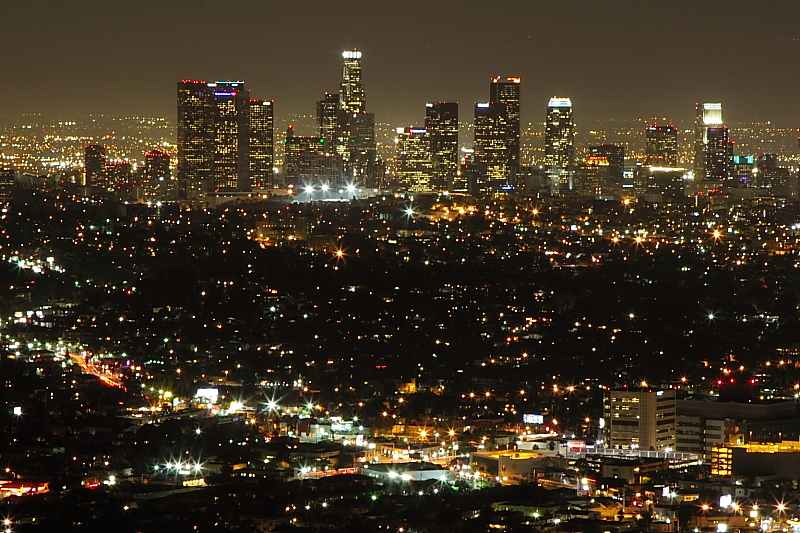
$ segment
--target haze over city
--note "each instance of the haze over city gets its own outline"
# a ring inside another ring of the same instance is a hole
[[[671,121],[691,120],[694,101],[724,101],[730,124],[754,118],[781,122],[800,114],[800,103],[796,97],[800,5],[795,1],[661,2],[549,2],[411,1],[393,3],[380,1],[308,2],[243,2],[234,9],[228,3],[203,1],[82,2],[70,3],[47,0],[36,2],[3,2],[0,6],[5,85],[0,91],[0,113],[95,113],[174,117],[174,80],[179,79],[244,79],[257,97],[277,100],[279,114],[313,114],[313,104],[324,91],[336,91],[340,50],[356,47],[364,51],[365,79],[370,108],[383,122],[404,122],[420,116],[419,106],[426,101],[458,101],[465,105],[482,99],[489,76],[521,76],[525,82],[522,122],[542,122],[545,100],[555,94],[572,96],[581,124],[608,118],[668,117]]]

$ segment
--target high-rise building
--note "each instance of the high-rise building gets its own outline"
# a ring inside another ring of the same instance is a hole
[[[575,153],[574,152],[574,128],[572,103],[570,98],[554,97],[549,100],[547,111],[545,129],[545,167],[550,183],[551,193],[558,194],[564,193],[572,188],[572,177]]]
[[[211,178],[214,156],[214,127],[209,85],[203,80],[184,80],[178,83],[177,92],[177,175],[179,183],[179,190],[181,197],[196,200],[203,196],[207,183]]]
[[[177,174],[182,196],[194,200],[200,200],[208,191],[231,192],[236,191],[245,192],[251,190],[251,156],[257,159],[252,168],[256,173],[255,183],[270,183],[272,162],[271,132],[273,119],[270,101],[250,101],[250,92],[242,81],[219,81],[209,83],[197,80],[184,80],[178,83]],[[252,124],[250,117],[251,109],[256,109]],[[251,139],[255,142],[254,151],[250,149]]]
[[[708,102],[700,104],[699,102],[695,104],[695,129],[694,152],[694,176],[701,178],[706,175],[705,168],[705,146],[707,142],[707,129],[710,127],[718,127],[723,125],[722,110],[722,103],[716,103]]]
[[[608,164],[608,177],[609,181],[606,186],[612,189],[617,190],[621,189],[623,181],[625,158],[625,146],[620,145],[608,144],[602,144],[589,147],[589,155],[592,156],[606,157]]]
[[[674,389],[657,391],[649,390],[636,391],[628,390],[618,390],[610,391],[604,400],[605,437],[605,448],[635,449],[661,451],[667,448],[674,450],[676,443],[676,393]]]
[[[432,156],[433,172],[433,187],[437,190],[455,190],[455,185],[458,179],[459,166],[458,161],[458,102],[440,102],[436,103],[428,102],[426,106],[425,127],[430,139],[430,151]]]
[[[211,93],[215,135],[214,142],[213,190],[221,192],[250,191],[249,143],[250,139],[249,126],[249,92],[242,81],[219,81],[209,85],[213,88]]]
[[[517,77],[491,78],[489,101],[505,104],[505,118],[507,130],[506,135],[506,142],[508,158],[509,181],[513,184],[520,165],[520,141],[521,131],[520,126],[521,78]]]
[[[320,137],[324,139],[329,146],[335,146],[340,134],[340,121],[339,97],[338,93],[330,93],[326,92],[323,99],[317,102],[317,110],[316,119]]]
[[[308,188],[309,193],[317,188],[326,192],[333,186],[341,174],[340,157],[336,153],[329,150],[323,138],[315,136],[296,136],[292,124],[287,127],[285,142],[285,176],[286,184],[290,185],[300,192]]]
[[[8,201],[11,197],[13,187],[15,184],[15,172],[11,169],[0,168],[0,201]]]
[[[366,111],[366,102],[365,93],[362,81],[362,68],[361,64],[362,52],[356,49],[351,50],[347,50],[342,53],[343,61],[343,66],[341,86],[339,94],[340,109],[351,115]]]
[[[397,141],[396,152],[397,168],[396,175],[398,184],[408,191],[424,193],[446,190],[434,183],[434,170],[432,148],[432,134],[428,129],[419,127],[397,128]]]
[[[106,147],[102,145],[88,145],[84,147],[84,158],[85,186],[107,187],[106,168]]]
[[[705,157],[704,167],[705,171],[705,179],[727,181],[730,177],[730,168],[732,163],[733,147],[730,140],[728,127],[724,125],[719,126],[709,127],[706,130]]]
[[[475,107],[474,138],[474,168],[477,172],[475,185],[472,193],[478,195],[488,195],[500,190],[500,188],[509,184],[507,137],[506,108],[505,104],[494,102],[476,102]]]
[[[170,154],[155,149],[145,154],[145,167],[144,171],[145,181],[145,195],[156,197],[159,199],[172,199],[177,198],[177,191],[175,185],[175,181],[172,176],[170,170]]]
[[[254,99],[249,100],[249,147],[250,183],[253,188],[264,189],[271,189],[275,187],[274,178],[274,101]]]
[[[678,163],[678,130],[673,124],[661,125],[654,123],[647,127],[645,132],[646,138],[646,148],[645,152],[647,161],[647,165],[657,167],[677,167]]]
[[[588,155],[579,168],[578,179],[575,187],[581,196],[596,197],[607,195],[610,189],[610,167],[609,160],[606,156],[594,155]]]
[[[336,142],[336,151],[342,158],[342,171],[338,185],[345,186],[356,181],[368,187],[375,187],[378,183],[377,147],[375,135],[375,114],[366,112],[366,98],[362,80],[361,51],[354,49],[342,52],[343,62],[342,79],[339,94],[338,130]]]

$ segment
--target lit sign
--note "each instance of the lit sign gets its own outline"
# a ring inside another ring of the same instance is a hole
[[[410,133],[413,134],[425,134],[427,130],[423,129],[410,129]]]
[[[211,404],[212,403],[216,403],[218,396],[218,389],[214,388],[204,388],[200,389],[197,389],[196,393],[196,397],[209,400]]]
[[[424,105],[428,108],[432,108],[433,107],[433,103],[427,103]]]
[[[489,103],[487,102],[478,102],[480,103],[476,103],[476,107],[481,108],[489,108]]]
[[[212,95],[219,97],[233,97],[239,94],[235,91],[215,91]]]
[[[523,423],[530,424],[544,424],[544,419],[543,415],[539,414],[523,414]]]
[[[554,97],[549,100],[548,107],[553,108],[571,108],[572,106],[571,99],[569,98]]]
[[[351,51],[344,51],[341,56],[345,59],[361,59],[362,55],[362,51],[353,50]]]

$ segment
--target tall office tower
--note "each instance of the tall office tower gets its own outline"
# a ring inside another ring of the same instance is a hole
[[[355,49],[351,50],[347,50],[342,53],[343,61],[343,69],[341,87],[339,95],[339,101],[340,109],[349,114],[360,113],[366,111],[366,102],[364,89],[362,81],[362,69],[361,64],[362,52]]]
[[[349,152],[345,178],[346,182],[356,182],[361,183],[368,187],[376,187],[375,165],[377,148],[375,137],[375,121],[373,113],[363,112],[351,115],[349,121]]]
[[[506,142],[508,157],[509,183],[515,183],[520,164],[520,109],[521,77],[512,77],[502,78],[491,78],[490,91],[490,102],[497,102],[505,105],[507,130],[506,134],[507,138]]]
[[[155,149],[145,154],[145,166],[144,170],[145,180],[145,195],[156,197],[160,199],[171,199],[176,198],[175,182],[172,178],[170,171],[170,156],[168,153]]]
[[[705,168],[705,146],[707,142],[707,129],[710,127],[718,127],[723,125],[722,112],[722,103],[701,103],[697,102],[695,106],[696,117],[695,122],[694,161],[694,173],[695,177],[702,178],[706,175]]]
[[[323,138],[314,136],[310,137],[295,135],[293,127],[291,123],[287,128],[285,140],[285,154],[284,159],[286,184],[292,186],[301,193],[307,187],[317,188],[319,191],[323,186],[326,190],[332,186],[340,175],[340,157],[334,152],[329,151]]]
[[[11,169],[0,168],[0,201],[6,202],[11,199],[12,189],[15,183],[15,172]]]
[[[579,168],[578,179],[575,187],[580,196],[593,197],[597,197],[607,195],[611,189],[610,184],[610,165],[607,156],[592,155],[588,155]]]
[[[615,190],[621,189],[623,181],[625,157],[625,147],[620,145],[608,144],[602,144],[589,147],[589,156],[606,157],[608,164],[608,184],[605,186]]]
[[[505,104],[493,102],[477,102],[475,106],[474,139],[474,155],[478,170],[476,182],[472,193],[476,195],[490,195],[509,184],[507,135],[506,108]]]
[[[740,183],[751,184],[758,186],[757,180],[758,176],[758,169],[756,165],[755,157],[751,155],[745,156],[739,156],[735,155],[732,157],[731,172],[731,177],[736,179],[736,181]]]
[[[84,147],[84,159],[85,185],[90,186],[107,187],[106,168],[106,147],[102,145],[88,145]]]
[[[673,124],[661,125],[654,123],[646,128],[646,148],[645,152],[647,165],[657,167],[676,167],[678,164],[678,130]]]
[[[252,187],[262,189],[274,189],[274,101],[267,100],[249,99],[249,161],[250,183]]]
[[[177,174],[180,197],[196,200],[202,197],[211,178],[214,156],[214,126],[210,94],[211,90],[206,81],[194,80],[182,80],[177,87]]]
[[[324,139],[329,146],[335,146],[340,134],[339,123],[340,125],[339,94],[326,92],[323,99],[317,102],[317,113],[316,118],[320,137]]]
[[[361,60],[363,52],[353,49],[342,52],[343,62],[342,80],[339,95],[338,133],[336,143],[336,152],[343,158],[342,171],[339,185],[346,185],[352,182],[358,182],[368,187],[376,187],[379,180],[376,162],[377,148],[375,137],[375,129],[374,114],[366,112],[366,101],[362,78]]]
[[[706,131],[705,158],[704,163],[705,175],[705,179],[727,181],[730,177],[730,168],[732,161],[733,151],[733,147],[729,137],[729,131],[726,125],[722,125],[717,127],[708,127]]]
[[[677,414],[675,390],[644,391],[617,390],[609,392],[604,400],[605,438],[605,447],[610,448],[635,449],[661,451],[668,447],[674,449],[676,442],[676,420]]]
[[[425,128],[428,132],[430,140],[433,168],[433,179],[434,187],[438,190],[455,190],[455,185],[458,179],[458,102],[442,102],[434,103],[428,102],[426,106]]]
[[[572,103],[570,98],[554,97],[549,100],[547,111],[545,127],[545,168],[550,184],[551,194],[563,194],[572,188],[572,177],[574,161],[574,128]]]
[[[397,140],[396,153],[397,167],[396,176],[399,185],[408,191],[424,193],[447,190],[434,182],[434,170],[432,148],[432,133],[425,128],[415,127],[397,128]]]
[[[249,127],[249,92],[242,81],[219,81],[209,85],[212,89],[212,105],[214,120],[214,146],[213,189],[220,192],[250,191],[250,183],[249,144],[250,140]]]

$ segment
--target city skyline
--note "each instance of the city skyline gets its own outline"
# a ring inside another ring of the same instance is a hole
[[[330,11],[313,2],[305,10],[273,4],[251,7],[240,16],[213,5],[176,2],[157,8],[146,3],[108,8],[91,2],[81,9],[53,4],[38,5],[35,12],[23,4],[3,7],[8,29],[1,38],[7,53],[7,74],[27,86],[21,95],[6,88],[0,115],[25,112],[123,114],[173,117],[172,94],[175,79],[244,79],[257,98],[275,100],[282,114],[313,114],[315,103],[325,91],[336,92],[341,50],[356,48],[364,51],[364,86],[370,95],[370,109],[383,121],[395,124],[420,115],[419,105],[427,101],[457,101],[467,104],[484,99],[486,78],[509,75],[520,76],[526,85],[521,124],[542,122],[537,103],[557,94],[569,95],[576,104],[577,125],[605,118],[666,117],[674,124],[692,120],[691,104],[697,101],[725,101],[728,124],[754,118],[790,121],[800,110],[793,97],[794,75],[788,70],[800,44],[800,33],[789,24],[797,18],[798,6],[783,1],[770,4],[770,18],[753,20],[744,32],[724,32],[740,27],[739,20],[753,2],[727,2],[725,9],[679,2],[666,10],[656,6],[620,2],[613,7],[570,3],[559,6],[559,17],[568,21],[570,39],[564,39],[563,26],[542,24],[552,9],[544,5],[520,5],[482,11],[477,3],[404,4],[403,10],[385,5],[353,4],[361,20],[348,33],[339,31],[352,10]],[[192,39],[223,25],[235,31],[240,42],[233,55],[226,46],[196,45]],[[408,39],[424,16],[447,21],[434,38]],[[719,46],[720,31],[705,31],[709,24],[722,32],[726,51],[712,65],[698,51]],[[750,65],[755,75],[730,77]],[[505,30],[508,39],[488,39],[489,34]],[[655,38],[666,30],[673,38]],[[274,21],[264,30],[259,21]]]

